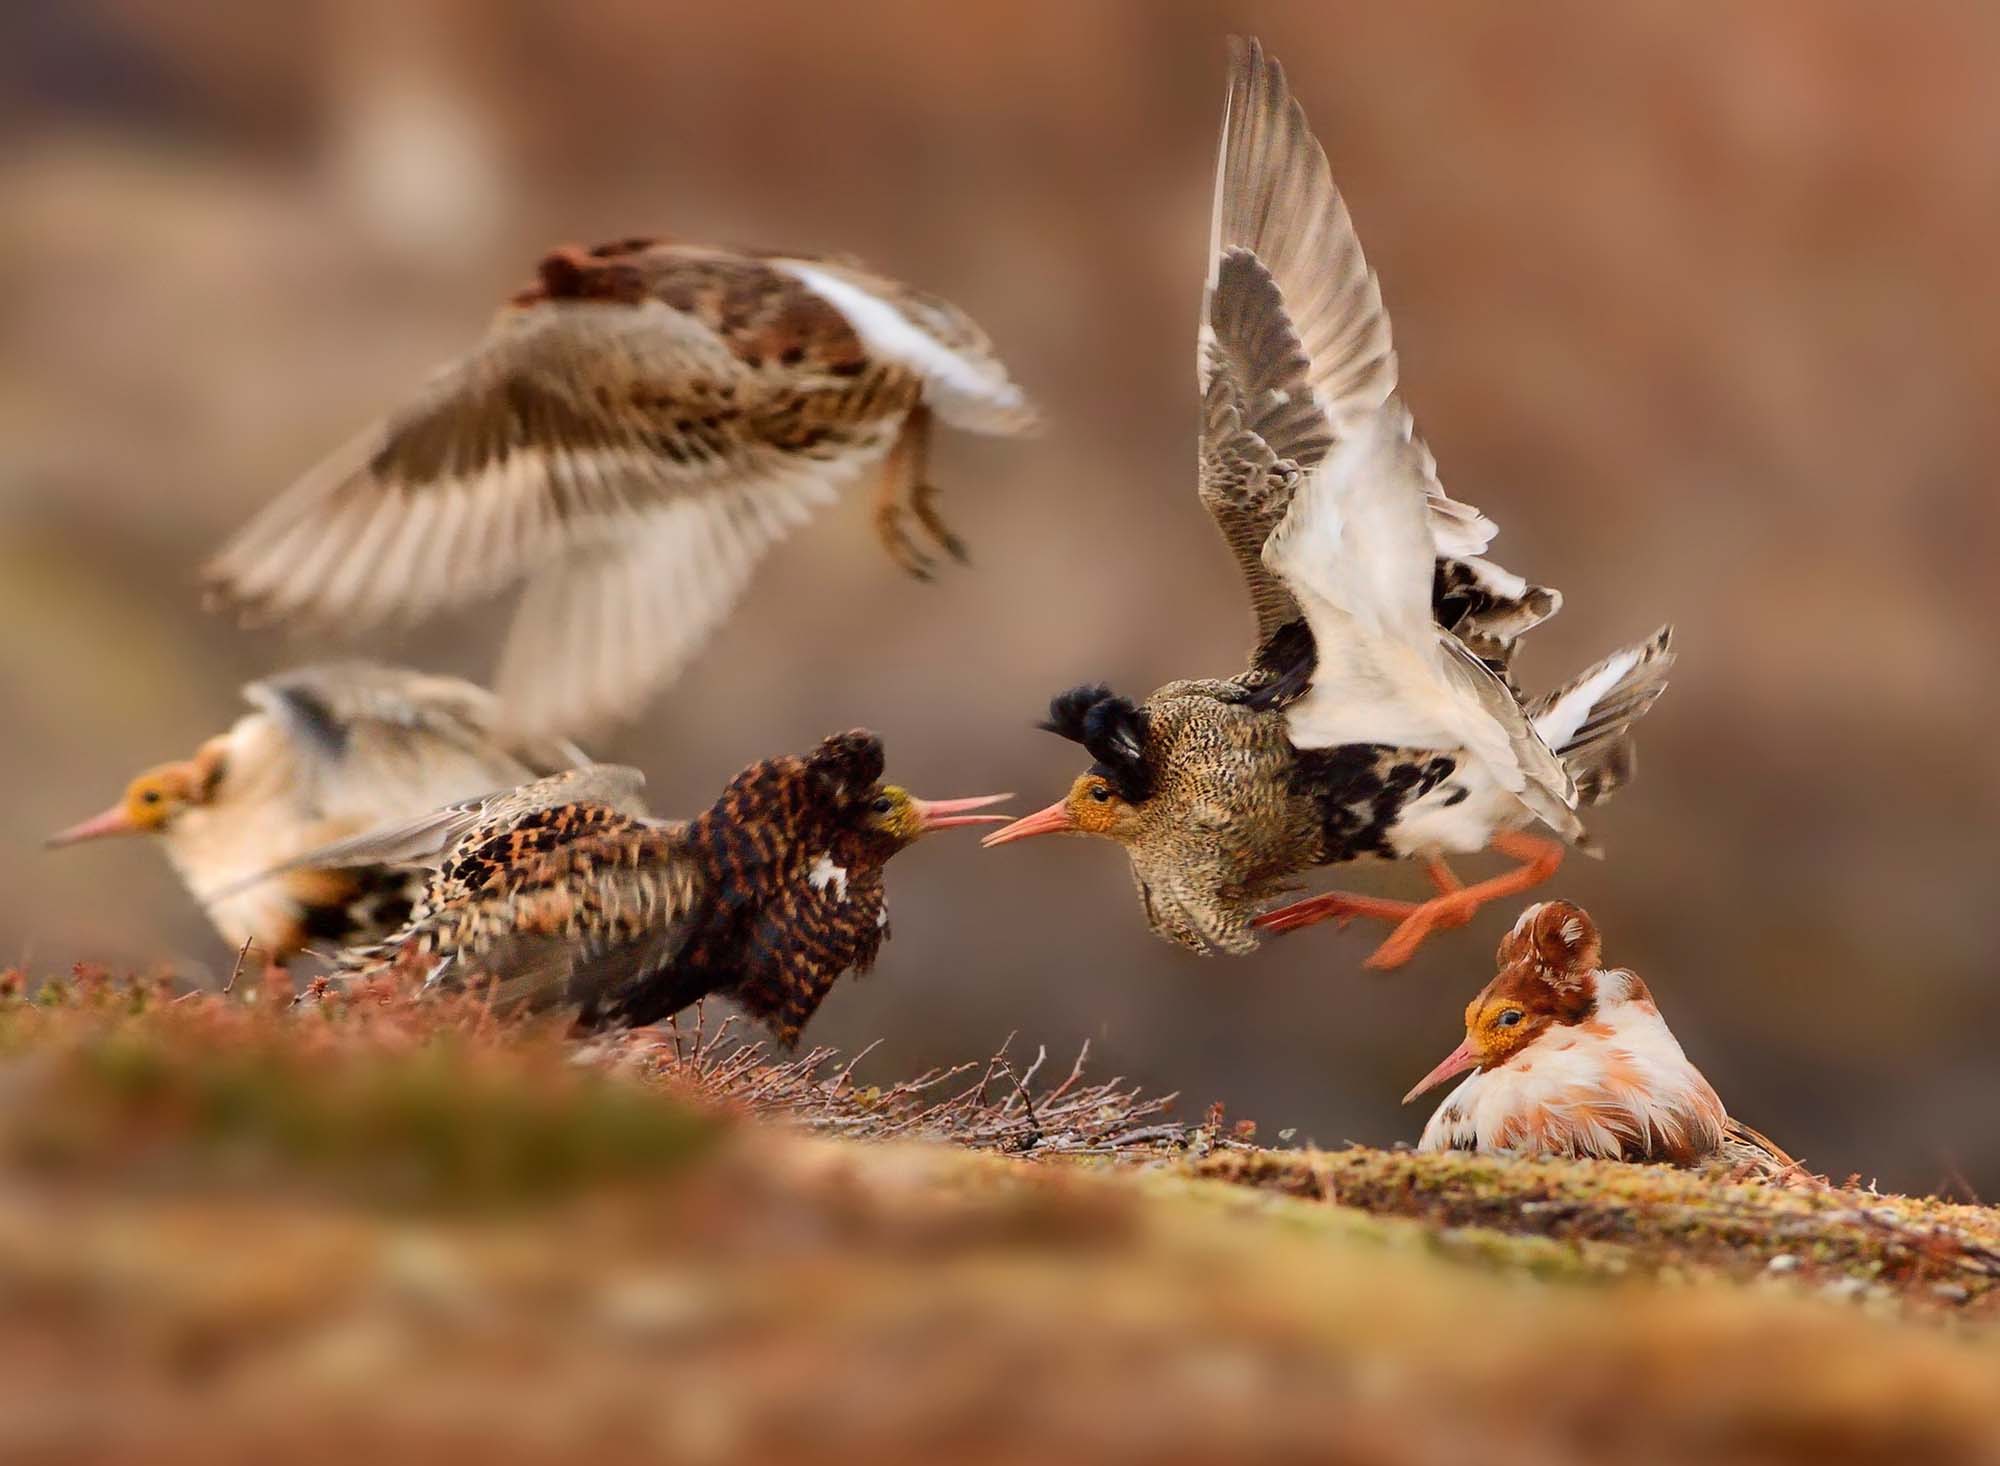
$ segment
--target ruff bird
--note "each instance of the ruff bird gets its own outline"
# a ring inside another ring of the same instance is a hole
[[[313,854],[317,862],[360,860],[426,864],[434,873],[409,923],[379,943],[343,954],[338,967],[348,977],[396,970],[444,989],[490,981],[496,1004],[514,1011],[572,1011],[581,1027],[638,1026],[662,1020],[709,994],[728,996],[790,1046],[837,978],[870,970],[889,931],[883,872],[890,858],[928,832],[1005,819],[971,813],[1008,795],[928,802],[883,781],[883,749],[874,734],[856,731],[828,738],[807,756],[769,759],[742,770],[707,811],[683,823],[646,817],[638,771],[601,765],[468,803]]]
[[[1402,964],[1433,929],[1465,923],[1482,904],[1544,880],[1585,833],[1575,811],[1606,796],[1631,772],[1630,726],[1661,693],[1672,658],[1670,630],[1611,656],[1556,693],[1524,703],[1509,668],[1518,637],[1558,609],[1560,598],[1483,558],[1496,529],[1482,513],[1449,497],[1399,401],[1388,317],[1326,160],[1279,68],[1254,42],[1237,44],[1224,119],[1197,357],[1202,406],[1198,492],[1246,577],[1258,634],[1248,670],[1232,679],[1174,681],[1138,704],[1098,685],[1056,697],[1044,727],[1082,745],[1095,761],[1060,801],[987,837],[990,845],[1061,831],[1106,836],[1126,847],[1151,928],[1197,951],[1247,952],[1266,931],[1366,915],[1397,924],[1368,961],[1379,968]],[[1260,906],[1304,870],[1366,857],[1422,860],[1439,894],[1421,904],[1331,893],[1260,915]],[[1468,887],[1447,868],[1444,856],[1491,848],[1520,862],[1507,873]]]
[[[227,943],[257,948],[272,966],[281,966],[312,943],[339,945],[381,936],[407,917],[415,891],[408,873],[383,864],[334,867],[295,862],[306,851],[436,806],[588,762],[572,743],[508,734],[495,696],[465,681],[361,662],[300,667],[247,685],[242,693],[252,710],[184,760],[159,765],[138,775],[113,807],[49,838],[52,846],[129,833],[156,835],[174,867]],[[254,878],[287,861],[290,867],[267,881]]]
[[[480,344],[265,508],[205,568],[211,601],[253,620],[316,623],[356,631],[386,620],[412,622],[525,581],[495,684],[518,727],[578,732],[628,717],[675,675],[731,610],[770,547],[851,480],[872,479],[875,528],[896,564],[927,578],[933,559],[912,540],[912,525],[958,560],[966,550],[941,517],[926,463],[934,419],[975,432],[1013,434],[1032,428],[1035,413],[978,326],[953,305],[842,259],[736,250],[631,238],[593,248],[561,247],[542,259],[537,283],[513,297]]]
[[[1463,1151],[1533,1157],[1600,1158],[1694,1166],[1716,1163],[1769,1174],[1798,1170],[1797,1163],[1766,1138],[1730,1118],[1715,1090],[1687,1058],[1640,977],[1629,970],[1604,968],[1600,935],[1588,915],[1567,901],[1548,901],[1527,908],[1498,946],[1498,975],[1467,1005],[1465,1040],[1405,1096],[1405,1104],[1446,1079],[1473,1070],[1441,1104],[1423,1131],[1419,1151]]]

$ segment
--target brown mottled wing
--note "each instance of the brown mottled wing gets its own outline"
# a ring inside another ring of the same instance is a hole
[[[754,1017],[767,1026],[781,1045],[792,1046],[835,982],[848,972],[867,972],[875,961],[886,932],[882,866],[856,867],[844,883],[791,880],[759,911],[744,948],[742,975],[730,994]]]
[[[679,955],[704,914],[708,886],[697,862],[688,855],[678,831],[617,826],[571,839],[545,852],[514,859],[503,880],[468,898],[457,924],[464,935],[452,954],[450,980],[491,977],[497,1005],[533,1010],[572,1006],[586,1025],[618,1010],[629,991],[653,982]]]
[[[556,254],[543,267],[544,286],[505,313],[479,348],[439,373],[414,400],[280,497],[217,555],[205,572],[215,594],[254,616],[362,628],[386,619],[413,620],[534,576],[511,637],[498,689],[517,727],[582,728],[627,714],[670,677],[739,597],[756,563],[775,541],[885,453],[920,388],[912,371],[872,359],[838,311],[784,272],[754,261],[667,248],[614,260]]]
[[[484,689],[462,680],[360,661],[298,667],[246,685],[242,695],[286,732],[295,755],[297,800],[316,817],[375,826],[589,763],[587,755],[566,740],[519,737],[507,731],[498,699]]]
[[[1349,418],[1381,409],[1394,394],[1398,370],[1387,313],[1329,165],[1279,67],[1254,40],[1235,42],[1218,165],[1197,362],[1203,407],[1199,494],[1246,574],[1261,641],[1299,613],[1295,601],[1261,563],[1261,548],[1288,508],[1298,484],[1343,436]],[[1439,557],[1477,556],[1493,535],[1493,525],[1476,510],[1446,497],[1437,481],[1434,461],[1420,443],[1412,444],[1423,469],[1430,529]]]

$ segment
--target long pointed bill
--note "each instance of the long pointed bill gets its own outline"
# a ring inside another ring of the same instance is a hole
[[[1074,831],[1075,826],[1065,801],[1059,801],[1040,811],[1025,816],[986,836],[982,841],[982,847],[992,847],[1033,836]]]
[[[1479,1060],[1468,1039],[1462,1041],[1451,1053],[1403,1097],[1402,1103],[1406,1104],[1443,1081],[1476,1066]]]
[[[936,801],[917,799],[911,801],[919,817],[922,833],[929,833],[938,830],[979,824],[1006,823],[1009,817],[1003,815],[976,815],[967,812],[1013,798],[1010,793]]]
[[[46,847],[54,848],[92,839],[139,832],[139,827],[126,812],[123,806],[119,805],[50,836],[44,842]]]

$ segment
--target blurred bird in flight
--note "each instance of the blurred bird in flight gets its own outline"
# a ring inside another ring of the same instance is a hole
[[[694,655],[743,594],[765,552],[853,481],[871,482],[875,531],[898,566],[928,578],[934,561],[916,537],[963,561],[966,548],[942,518],[927,462],[934,422],[983,433],[1018,434],[1035,426],[1035,412],[979,327],[953,305],[844,259],[724,249],[655,239],[629,239],[592,248],[560,247],[541,261],[537,283],[514,297],[479,344],[259,513],[205,568],[211,601],[252,619],[362,630],[386,621],[409,623],[523,583],[495,683],[515,726],[540,732],[593,730],[631,716]]]

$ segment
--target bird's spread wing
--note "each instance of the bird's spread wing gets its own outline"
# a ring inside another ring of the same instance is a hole
[[[1037,413],[1022,389],[1013,380],[990,339],[972,319],[948,301],[865,269],[852,261],[772,255],[767,262],[800,282],[842,314],[872,357],[901,363],[922,377],[925,401],[949,425],[974,432],[1011,435],[1033,431],[1038,423]]]
[[[603,557],[643,543],[649,558],[624,580],[672,578],[674,600],[694,611],[650,626],[637,619],[661,606],[590,595],[607,633],[637,636],[622,665],[643,684],[634,690],[596,688],[596,702],[618,713],[635,706],[688,653],[690,624],[705,631],[720,619],[754,561],[813,505],[884,456],[919,388],[914,372],[875,361],[835,309],[783,273],[764,267],[740,292],[667,276],[668,299],[541,299],[510,309],[478,349],[440,372],[413,401],[281,496],[218,554],[205,571],[212,593],[251,616],[361,629],[387,619],[407,621],[496,592],[525,576],[557,577],[580,555],[590,575]],[[520,635],[509,668],[554,644]],[[562,656],[590,654],[568,642]]]
[[[295,800],[314,819],[370,825],[590,763],[578,747],[561,739],[522,737],[508,732],[500,701],[484,689],[461,680],[361,662],[300,667],[246,685],[244,699],[269,718],[290,745]]]
[[[460,846],[483,831],[501,833],[542,812],[568,806],[598,806],[644,823],[644,774],[635,768],[596,763],[513,788],[502,789],[435,808],[418,815],[384,822],[353,837],[324,844],[212,893],[209,899],[221,899],[290,872],[303,869],[337,869],[379,865],[438,869]]]
[[[628,716],[676,676],[743,596],[764,554],[819,506],[831,502],[839,485],[861,468],[861,460],[846,460],[768,478],[736,489],[683,496],[634,521],[629,533],[574,552],[533,575],[514,615],[495,680],[511,719],[524,728],[598,729]]]
[[[699,921],[707,893],[706,878],[675,832],[646,829],[611,831],[583,838],[531,859],[509,873],[497,889],[474,897],[464,911],[439,913],[440,924],[454,928],[456,951],[451,967],[459,977],[482,975],[496,979],[495,1004],[534,1010],[559,1005],[576,1007],[587,1024],[617,1015],[640,987],[652,981],[679,956]]]
[[[1398,368],[1386,309],[1324,155],[1279,67],[1255,41],[1236,42],[1218,162],[1197,365],[1204,405],[1200,462],[1200,495],[1246,575],[1261,641],[1297,614],[1297,605],[1263,563],[1262,545],[1283,518],[1298,485],[1353,428],[1394,399]],[[1429,450],[1412,439],[1409,458],[1421,489],[1431,559],[1448,562],[1480,556],[1496,531],[1484,514],[1444,494]],[[1554,594],[1520,585],[1513,600],[1535,593],[1528,625],[1554,611]],[[1510,635],[1524,628],[1520,608],[1508,605]],[[1503,590],[1514,578],[1485,566]]]
[[[1354,416],[1340,444],[1301,485],[1263,550],[1264,564],[1300,606],[1315,643],[1317,661],[1304,694],[1286,712],[1290,741],[1303,750],[1349,743],[1377,743],[1416,748],[1465,749],[1482,763],[1495,780],[1566,836],[1581,835],[1573,813],[1575,787],[1504,681],[1433,620],[1431,603],[1434,557],[1422,455],[1409,437],[1407,416],[1394,402],[1370,414]]]

